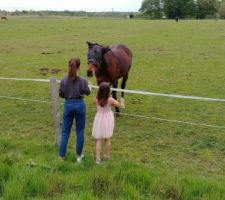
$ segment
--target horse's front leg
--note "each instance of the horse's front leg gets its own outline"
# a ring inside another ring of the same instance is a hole
[[[115,90],[118,86],[118,81],[114,81],[112,85],[114,89],[115,87]],[[115,107],[116,115],[117,116],[121,115],[120,114],[120,111],[118,107]],[[117,100],[116,90],[115,92],[113,89],[112,93],[112,97]]]

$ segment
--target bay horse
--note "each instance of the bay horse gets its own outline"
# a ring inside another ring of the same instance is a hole
[[[9,19],[5,16],[1,16],[1,20],[7,20]]]
[[[115,45],[110,47],[108,46],[103,46],[96,43],[87,42],[88,46],[88,50],[87,57],[88,63],[87,76],[91,77],[94,72],[98,86],[101,82],[109,82],[110,84],[113,88],[117,88],[118,86],[118,79],[122,78],[121,89],[125,88],[128,77],[128,74],[131,66],[132,58],[132,53],[130,49],[126,46],[122,44]],[[124,104],[124,92],[122,92],[121,95],[121,104]],[[112,91],[112,94],[113,98],[117,99],[116,92],[117,91]],[[116,107],[116,114],[118,117],[120,111],[118,107]]]

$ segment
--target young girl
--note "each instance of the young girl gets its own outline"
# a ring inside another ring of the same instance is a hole
[[[94,102],[97,109],[97,112],[94,119],[92,131],[92,135],[96,140],[96,164],[100,164],[101,160],[101,155],[102,143],[105,143],[106,147],[106,159],[109,160],[110,158],[110,153],[111,143],[110,138],[111,138],[113,134],[114,124],[114,115],[111,109],[111,106],[115,106],[120,107],[120,103],[110,96],[110,87],[108,83],[104,82],[102,82],[99,87],[98,93],[96,98]]]

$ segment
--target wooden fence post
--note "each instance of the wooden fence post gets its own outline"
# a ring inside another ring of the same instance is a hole
[[[50,80],[50,84],[52,100],[52,106],[53,116],[54,124],[55,140],[55,146],[57,147],[59,146],[60,134],[60,116],[58,110],[58,94],[56,78],[55,77],[51,77]]]

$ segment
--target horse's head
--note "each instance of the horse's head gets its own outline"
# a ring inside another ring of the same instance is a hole
[[[87,76],[91,77],[97,68],[101,67],[103,63],[104,55],[106,53],[110,50],[109,47],[105,47],[96,43],[93,43],[87,42],[88,46],[88,50],[87,57],[88,63]]]

